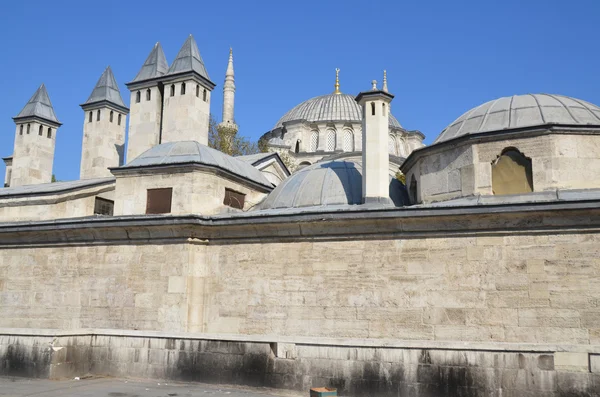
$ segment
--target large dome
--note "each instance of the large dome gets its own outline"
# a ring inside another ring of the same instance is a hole
[[[549,124],[576,125],[600,125],[600,108],[590,103],[577,99],[560,95],[540,94],[528,94],[500,98],[483,104],[468,111],[442,131],[434,143],[438,143],[446,141],[462,136],[487,132]]]
[[[260,205],[259,209],[297,208],[304,207],[334,205],[357,205],[362,203],[362,163],[358,160],[345,159],[318,163],[304,168],[296,172],[279,184]],[[408,202],[405,190],[401,183],[390,174],[390,196],[396,207]]]
[[[274,128],[281,128],[284,122],[300,120],[305,120],[309,122],[340,121],[345,121],[362,122],[362,111],[352,95],[344,94],[332,94],[326,95],[315,97],[301,103],[290,110],[278,121]],[[390,113],[389,122],[390,127],[397,128],[402,128],[397,119]]]

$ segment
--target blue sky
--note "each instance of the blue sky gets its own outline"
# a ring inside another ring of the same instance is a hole
[[[236,118],[242,134],[255,140],[271,128],[284,113],[303,100],[333,91],[335,68],[340,68],[341,90],[352,95],[369,88],[371,79],[381,80],[382,70],[387,68],[390,91],[397,96],[392,105],[393,113],[406,129],[418,129],[427,135],[426,143],[430,143],[444,127],[470,108],[497,97],[526,93],[558,93],[600,104],[598,29],[600,0],[509,0],[335,1],[325,0],[283,1],[111,1],[93,2],[71,1],[12,1],[3,1],[0,11],[0,40],[2,51],[0,74],[3,94],[0,98],[0,158],[12,154],[15,128],[12,120],[42,82],[46,84],[58,118],[64,124],[58,131],[54,172],[60,180],[78,179],[84,115],[79,105],[86,100],[105,67],[111,64],[125,102],[129,104],[129,93],[124,84],[133,79],[156,41],[160,41],[170,63],[190,32],[194,35],[211,78],[217,85],[212,96],[211,111],[220,120],[223,82],[230,45],[234,50],[236,77]]]

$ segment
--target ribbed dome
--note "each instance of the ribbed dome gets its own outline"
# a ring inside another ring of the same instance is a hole
[[[357,205],[362,203],[362,163],[357,160],[334,160],[315,164],[301,169],[280,183],[267,197],[260,205],[260,209],[294,208],[314,206],[339,205]],[[390,174],[390,196],[395,205],[400,206],[407,202],[405,190],[401,183]]]
[[[471,134],[549,124],[578,125],[600,125],[600,108],[587,102],[566,96],[545,94],[528,94],[500,98],[483,104],[468,111],[442,131],[434,143],[438,143],[462,136]]]
[[[315,97],[301,103],[286,113],[277,123],[274,128],[282,127],[283,123],[288,121],[305,120],[309,122],[330,121],[345,121],[362,122],[362,112],[360,107],[353,96],[346,94],[329,94]],[[389,122],[390,127],[398,128],[402,128],[397,119],[390,113]]]
[[[206,146],[194,141],[181,141],[179,142],[171,142],[158,145],[146,151],[126,165],[119,168],[123,169],[164,165],[187,164],[200,164],[224,170],[268,187],[273,187],[263,173],[248,163]]]

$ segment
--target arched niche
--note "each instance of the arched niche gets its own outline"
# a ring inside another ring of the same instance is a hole
[[[532,161],[521,153],[518,149],[510,147],[503,150],[500,156],[492,162],[492,190],[494,195],[520,194],[533,192]]]

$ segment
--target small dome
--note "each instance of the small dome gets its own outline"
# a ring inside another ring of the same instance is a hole
[[[483,104],[468,111],[443,130],[434,143],[444,142],[462,136],[487,132],[550,124],[575,125],[600,125],[600,108],[585,101],[560,95],[538,94],[528,94],[500,98]]]
[[[260,209],[295,208],[315,206],[338,205],[357,205],[362,203],[362,165],[360,161],[347,159],[318,163],[301,169],[280,183],[267,197],[260,205]],[[404,186],[390,174],[390,196],[396,207],[408,202]]]
[[[362,112],[360,107],[352,95],[344,94],[332,94],[326,95],[315,97],[301,103],[290,110],[277,122],[274,129],[282,127],[284,122],[300,120],[305,120],[309,122],[334,121],[362,122]],[[396,118],[390,113],[389,122],[389,126],[393,128],[403,128]]]
[[[148,150],[120,169],[166,165],[185,164],[199,164],[214,168],[220,169],[265,186],[271,187],[273,186],[260,171],[248,163],[228,155],[215,149],[206,146],[194,141],[182,141],[178,142],[170,142],[158,145]]]

